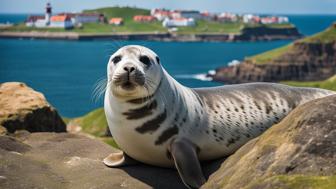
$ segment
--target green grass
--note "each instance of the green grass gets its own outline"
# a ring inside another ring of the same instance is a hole
[[[307,82],[293,81],[286,81],[282,82],[282,83],[293,86],[304,87],[308,87],[321,88],[336,91],[336,75],[334,75],[334,76],[326,80],[322,81],[311,81]]]
[[[126,21],[132,20],[134,15],[150,15],[150,10],[138,8],[128,7],[104,7],[106,8],[102,8],[90,10],[85,10],[82,12],[87,13],[101,13],[105,15],[108,19],[114,17],[121,17]]]
[[[205,34],[203,33],[210,34],[229,33],[239,33],[244,26],[242,23],[223,23],[211,21],[198,20],[196,23],[196,26],[192,27],[178,27],[178,29],[177,33],[180,34]]]
[[[118,146],[115,142],[112,137],[106,137],[104,136],[106,129],[108,126],[106,119],[105,113],[103,108],[99,108],[97,109],[92,111],[85,115],[81,117],[76,118],[72,120],[73,124],[79,125],[82,129],[81,131],[88,134],[92,135],[106,143],[116,148],[118,148]]]
[[[268,51],[265,52],[251,57],[248,57],[247,60],[249,60],[256,64],[263,64],[272,62],[275,59],[288,52],[292,48],[292,44],[291,44],[278,48]]]
[[[302,42],[314,43],[319,42],[325,43],[329,42],[336,41],[336,24],[333,25],[325,30],[310,37],[308,37],[302,40]]]

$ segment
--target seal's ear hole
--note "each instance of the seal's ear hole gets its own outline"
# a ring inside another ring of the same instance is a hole
[[[160,60],[158,56],[156,56],[156,60],[158,64],[160,64]]]

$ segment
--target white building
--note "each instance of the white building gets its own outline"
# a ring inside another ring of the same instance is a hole
[[[194,20],[201,19],[202,17],[202,13],[201,15],[200,11],[192,10],[176,10],[171,13],[172,18],[191,18],[196,19]]]
[[[162,21],[167,18],[171,17],[171,13],[173,13],[169,10],[163,9],[152,9],[151,11],[151,15],[157,19],[157,20]]]
[[[168,18],[164,20],[162,24],[165,27],[171,27],[188,26],[195,26],[196,24],[194,19],[192,18],[182,18],[168,19]]]
[[[66,29],[71,28],[74,26],[72,21],[70,17],[66,15],[55,15],[57,16],[52,16],[50,20],[50,24],[49,27],[58,28],[62,28]]]

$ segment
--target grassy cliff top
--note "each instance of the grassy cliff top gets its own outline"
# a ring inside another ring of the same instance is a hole
[[[253,62],[253,63],[260,64],[268,63],[286,53],[292,50],[293,44],[292,42],[291,44],[278,48],[250,57],[246,59],[249,60]],[[334,24],[325,30],[312,36],[304,38],[304,39],[297,40],[296,42],[307,43],[326,43],[334,41],[336,41],[336,25]]]
[[[282,82],[282,83],[293,86],[304,87],[308,87],[321,88],[336,91],[336,75],[335,75],[330,78],[326,80],[322,81],[308,81],[304,82],[298,81],[286,81]]]

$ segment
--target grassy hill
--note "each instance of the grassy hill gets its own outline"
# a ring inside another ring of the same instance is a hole
[[[146,9],[137,8],[129,7],[106,7],[104,8],[95,9],[89,10],[85,10],[82,12],[87,13],[101,13],[105,15],[108,19],[114,17],[122,17],[125,21],[132,20],[134,15],[150,15],[150,10]]]
[[[262,64],[270,62],[274,59],[275,59],[286,53],[291,51],[293,47],[293,43],[290,44],[279,48],[278,48],[250,57],[246,58],[256,64]],[[305,39],[298,40],[295,42],[304,43],[325,43],[329,42],[336,41],[336,26],[332,24],[332,26],[321,32],[309,37],[303,38]]]

